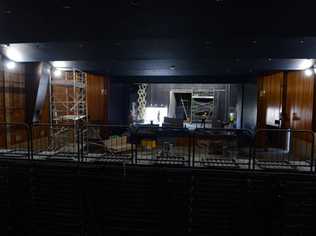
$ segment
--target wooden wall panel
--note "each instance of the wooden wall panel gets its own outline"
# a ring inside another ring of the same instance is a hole
[[[4,97],[5,99],[4,86],[4,72],[1,65],[2,65],[2,62],[0,57],[0,64],[1,62],[0,69],[0,122],[5,122],[5,104]],[[0,126],[0,147],[5,147],[5,143],[6,143],[5,139],[6,139],[5,129],[4,128]]]
[[[108,79],[103,76],[94,75],[92,74],[88,74],[87,77],[87,82],[88,80],[87,87],[87,100],[88,106],[89,122],[94,123],[106,123],[107,121],[108,107]]]
[[[297,72],[288,72],[287,77],[287,91],[286,111],[285,118],[286,128],[301,129],[312,130],[313,126],[313,118],[314,96],[314,76],[309,77],[305,76],[303,72],[299,71]]]
[[[314,86],[314,76],[306,77],[303,71],[289,71],[291,72],[278,73],[258,78],[258,128],[271,127],[281,128],[281,127],[272,123],[282,118],[282,129],[283,128],[290,128],[294,130],[313,130],[313,117],[315,120],[315,115],[313,115],[315,105]],[[311,152],[311,145],[312,137],[310,133],[294,133],[292,136],[292,152],[294,159],[301,160],[308,158]],[[269,139],[272,144],[277,146],[283,147],[287,140],[286,136],[273,138],[265,136],[259,142]]]
[[[5,110],[6,108],[5,115],[5,122],[24,123],[25,121],[26,92],[25,89],[25,69],[23,64],[18,64],[14,71],[9,71],[5,69],[4,72],[4,90]],[[10,127],[7,131],[6,138],[8,147],[9,146],[24,143],[27,139],[27,133],[24,129],[19,126],[14,127]]]
[[[257,85],[258,83],[258,103],[257,128],[264,128],[268,126],[277,127],[281,127],[281,119],[283,98],[283,94],[284,72],[272,74],[270,75],[266,75],[258,78]]]
[[[33,110],[34,103],[29,99],[36,94],[36,86],[28,86],[26,82],[31,83],[37,79],[36,74],[37,63],[26,64],[24,63],[18,63],[15,69],[11,71],[2,66],[0,69],[0,122],[17,123],[23,123],[27,122],[27,112]],[[0,130],[0,146],[4,147],[4,146],[8,147],[26,145],[27,133],[25,126],[12,125],[5,129]],[[47,97],[47,101],[41,114],[41,123],[48,123],[48,119],[49,115],[48,110],[49,105]],[[47,136],[48,132],[46,129],[45,132],[41,132],[41,135]]]
[[[309,77],[305,76],[304,72],[300,71],[296,72],[287,72],[287,83],[286,98],[287,96],[286,107],[285,120],[286,128],[291,128],[295,130],[313,130],[313,120],[314,98],[314,76]],[[297,133],[292,136],[293,147],[293,151],[294,157],[298,160],[302,159],[311,152],[308,149],[312,140],[312,136],[310,134],[302,133]]]
[[[257,93],[258,91],[257,98],[257,128],[264,128],[265,124],[266,108],[266,100],[264,96],[264,91],[263,87],[264,77],[258,77],[257,80]]]

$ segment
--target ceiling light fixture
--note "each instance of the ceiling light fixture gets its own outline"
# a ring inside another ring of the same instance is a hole
[[[63,68],[67,67],[67,66],[66,62],[62,61],[53,61],[52,63],[53,67],[58,68]]]
[[[174,65],[170,66],[169,70],[170,69],[171,70],[175,70],[176,68]]]
[[[306,69],[304,72],[305,76],[309,77],[313,75],[313,70],[311,69]]]
[[[16,67],[16,63],[13,61],[7,61],[6,64],[5,63],[7,69],[10,70],[14,70]]]
[[[314,63],[314,60],[310,59],[305,59],[301,61],[298,66],[300,70],[304,70],[308,69],[312,67]]]
[[[4,9],[4,14],[8,15],[12,14],[12,11],[10,9],[6,9],[5,11]]]
[[[55,75],[53,76],[57,78],[61,77],[62,73],[62,71],[58,69],[55,69],[53,73]]]
[[[22,54],[15,48],[11,46],[5,46],[3,50],[4,55],[9,59],[12,61],[19,62],[23,61],[22,60]]]
[[[140,5],[140,1],[138,0],[131,0],[130,3],[131,6],[134,7],[139,7]]]

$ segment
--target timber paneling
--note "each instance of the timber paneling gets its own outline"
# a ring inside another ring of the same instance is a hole
[[[2,62],[0,57],[0,64],[1,62],[0,69],[0,122],[5,122],[5,102],[4,97],[5,99],[4,88],[4,74],[1,64],[2,66]],[[5,145],[5,130],[4,128],[0,126],[0,147],[4,147]]]
[[[257,124],[258,122],[258,128],[264,128],[267,126],[280,127],[281,123],[282,106],[283,98],[283,92],[284,72],[279,72],[281,73],[277,73],[270,75],[266,75],[258,78],[258,119]]]
[[[5,122],[21,123],[25,122],[25,114],[26,96],[25,85],[25,69],[23,64],[18,64],[14,71],[9,71],[6,69],[4,69],[4,98],[5,102],[4,103],[6,111],[5,112]],[[23,143],[27,140],[27,133],[25,129],[18,126],[8,127],[6,137],[8,146]]]
[[[314,99],[314,76],[309,77],[305,76],[304,72],[298,71],[300,72],[288,72],[287,79],[287,97],[286,108],[287,112],[285,115],[287,125],[288,123],[287,128],[300,129],[312,130],[313,113]]]
[[[87,89],[87,100],[88,106],[89,122],[94,123],[105,123],[107,122],[108,106],[108,79],[102,76],[88,74],[87,77],[88,84]]]
[[[313,76],[309,77],[305,76],[304,71],[290,71],[288,72],[280,73],[264,76],[258,78],[258,128],[272,127],[281,128],[281,125],[278,125],[274,122],[281,123],[277,121],[282,119],[282,124],[282,128],[289,128],[295,130],[313,130],[313,125],[314,99],[314,89],[315,85]],[[311,145],[312,137],[310,133],[294,133],[292,136],[292,153],[295,160],[304,159],[306,155],[310,155],[311,151]],[[286,143],[286,137],[281,136],[271,137],[264,137],[271,140],[274,145],[281,147]]]
[[[288,72],[287,77],[287,86],[286,95],[287,99],[286,104],[286,111],[285,120],[286,128],[291,128],[295,130],[313,130],[313,119],[314,97],[314,76],[306,77],[303,71],[298,71],[296,72]],[[296,134],[292,137],[293,141],[293,149],[294,157],[298,160],[303,158],[304,153],[310,153],[309,146],[308,144],[312,142],[312,138],[310,134],[304,134],[300,133]]]

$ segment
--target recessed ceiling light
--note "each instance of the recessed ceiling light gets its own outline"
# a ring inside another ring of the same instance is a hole
[[[207,48],[211,48],[212,44],[212,41],[206,41],[204,42],[205,48],[209,49]]]
[[[177,68],[173,65],[168,68],[171,70],[175,70]]]
[[[8,15],[12,14],[12,11],[8,9],[6,10],[4,10],[4,14]]]
[[[140,1],[138,0],[131,0],[130,3],[131,6],[136,7],[140,6]]]
[[[121,42],[118,41],[113,44],[118,47],[121,46]]]

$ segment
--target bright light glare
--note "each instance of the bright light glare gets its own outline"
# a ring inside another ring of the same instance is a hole
[[[311,69],[306,69],[304,72],[307,77],[309,77],[313,75],[313,70]]]
[[[22,56],[20,52],[16,49],[11,46],[7,47],[4,48],[4,53],[7,58],[13,61],[17,62],[21,62],[22,60]]]
[[[314,62],[313,60],[309,59],[305,59],[300,63],[299,68],[301,70],[305,70],[313,66]]]
[[[55,68],[63,68],[67,67],[66,62],[62,61],[53,61],[52,64]]]
[[[16,63],[12,61],[8,61],[7,63],[6,61],[6,66],[8,70],[14,70],[16,67]]]
[[[146,107],[145,109],[144,120],[145,124],[150,124],[152,120],[153,124],[158,124],[161,126],[164,120],[164,117],[167,117],[168,113],[168,108],[166,107]]]
[[[62,73],[61,70],[56,69],[55,71],[54,69],[54,77],[58,77],[56,78],[61,77]]]

